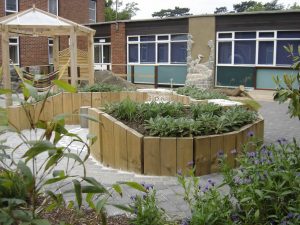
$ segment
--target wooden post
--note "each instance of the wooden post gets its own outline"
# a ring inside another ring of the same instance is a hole
[[[134,78],[135,72],[135,68],[133,64],[131,67],[131,83],[135,84],[134,83],[135,81]]]
[[[156,90],[158,87],[158,67],[156,64],[154,74],[154,86]]]
[[[59,70],[59,37],[57,36],[56,35],[53,39],[53,60],[54,68],[55,72],[57,70]]]
[[[10,90],[11,90],[11,83],[10,66],[9,45],[9,41],[8,28],[9,27],[6,26],[2,27],[2,42],[1,40],[2,48],[2,66],[4,82],[4,88]],[[6,107],[11,106],[12,104],[12,95],[11,93],[7,93],[6,96]]]
[[[77,37],[76,32],[74,26],[71,30],[70,35],[70,45],[71,67],[71,85],[75,87],[77,83]]]
[[[90,33],[88,36],[88,65],[89,81],[89,85],[95,84],[94,83],[94,37],[93,33]]]

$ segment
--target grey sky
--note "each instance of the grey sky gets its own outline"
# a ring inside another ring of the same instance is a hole
[[[138,19],[151,18],[152,13],[156,11],[160,11],[162,9],[173,8],[176,6],[183,7],[187,7],[191,9],[191,13],[198,14],[213,13],[216,7],[227,6],[228,9],[231,10],[233,4],[239,3],[243,0],[185,0],[133,0],[134,2],[138,3],[138,7],[141,9],[137,13],[137,15],[132,19]],[[295,2],[300,3],[300,0],[279,0],[279,3],[283,3],[285,5],[290,5]],[[133,1],[127,0],[123,0],[123,4]],[[269,2],[272,0],[257,0],[263,2]]]

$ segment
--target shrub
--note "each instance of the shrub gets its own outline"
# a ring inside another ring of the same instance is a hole
[[[197,88],[193,86],[191,87],[190,87],[187,86],[183,87],[176,89],[177,94],[186,95],[198,100],[213,99],[227,99],[229,98],[225,95],[216,91],[212,90],[202,90]]]
[[[130,207],[134,213],[134,218],[130,220],[133,225],[166,225],[168,224],[166,215],[163,209],[158,206],[156,198],[156,192],[152,185],[145,185],[144,183],[144,187],[148,190],[146,191],[148,192],[141,196],[139,195],[132,196],[131,198],[133,201]]]
[[[96,83],[92,85],[88,85],[80,89],[81,92],[119,92],[125,90],[125,89],[119,86],[110,84],[102,83]]]

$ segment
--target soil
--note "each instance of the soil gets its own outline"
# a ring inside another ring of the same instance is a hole
[[[93,210],[84,209],[80,212],[73,209],[70,209],[60,208],[50,212],[43,212],[40,216],[44,219],[48,219],[51,224],[60,224],[61,220],[68,224],[75,225],[100,225],[102,224],[101,219],[101,217],[96,214]],[[120,215],[118,216],[109,217],[106,224],[110,225],[130,225],[130,223],[129,218],[125,215]]]

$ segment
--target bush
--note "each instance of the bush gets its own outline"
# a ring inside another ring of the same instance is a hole
[[[279,139],[278,143],[269,145],[262,145],[260,141],[252,137],[250,141],[245,147],[237,159],[240,165],[239,169],[232,169],[226,163],[226,155],[219,153],[222,172],[224,179],[223,183],[218,186],[210,179],[204,187],[199,184],[199,179],[193,176],[193,169],[191,172],[192,179],[188,179],[180,174],[177,179],[184,189],[184,198],[189,205],[192,213],[189,224],[193,225],[204,224],[216,225],[221,224],[245,224],[252,225],[259,224],[263,225],[276,224],[300,224],[300,148],[298,144],[295,140],[291,143],[287,143],[286,139]],[[229,193],[225,194],[218,189],[226,185],[229,189]],[[236,155],[236,150],[231,152]]]
[[[125,89],[120,87],[116,85],[101,83],[96,83],[92,85],[88,85],[80,89],[81,92],[119,92],[125,90]]]
[[[213,99],[227,99],[229,98],[225,95],[216,91],[212,90],[202,90],[195,87],[190,87],[186,86],[181,88],[176,89],[177,94],[189,96],[193,98],[198,100]]]

